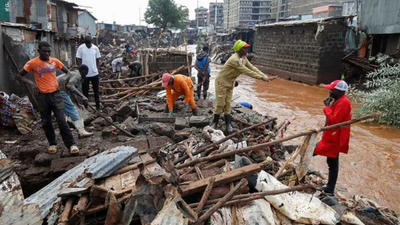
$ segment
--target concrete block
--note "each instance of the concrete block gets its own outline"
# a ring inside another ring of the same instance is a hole
[[[131,132],[134,128],[136,124],[137,126],[137,123],[130,115],[127,119],[122,122],[123,125],[125,130],[129,132]]]
[[[64,172],[67,171],[72,168],[84,161],[87,158],[84,156],[79,156],[77,157],[61,158],[53,160],[52,159],[51,166],[51,171],[54,173]]]
[[[187,122],[185,118],[181,117],[177,117],[175,121],[175,130],[181,130],[186,128],[187,126]]]
[[[52,160],[59,158],[60,158],[60,154],[55,154],[41,153],[37,155],[36,156],[34,162],[35,165],[37,166],[41,166],[46,167],[51,165]]]
[[[180,142],[189,138],[191,134],[189,133],[191,132],[184,131],[180,131],[176,133],[175,133],[173,137],[173,140],[176,142]]]
[[[210,119],[208,117],[204,116],[194,116],[190,117],[190,119],[189,126],[192,127],[202,128],[210,124]]]
[[[170,138],[166,136],[162,136],[162,137],[149,138],[148,141],[150,149],[150,151],[154,151],[159,149],[159,148],[164,146],[168,144],[169,143],[173,143],[173,142]]]
[[[125,144],[125,145],[130,146],[132,146],[136,148],[140,151],[141,150],[148,150],[149,148],[149,144],[147,139],[140,139],[138,140],[130,141],[126,143]]]
[[[169,137],[171,137],[175,134],[175,130],[170,125],[163,123],[154,123],[152,127],[153,132],[160,135],[165,135]]]
[[[102,131],[102,137],[104,138],[108,138],[114,136],[113,132],[114,130],[115,129],[111,126],[107,127],[105,127]]]

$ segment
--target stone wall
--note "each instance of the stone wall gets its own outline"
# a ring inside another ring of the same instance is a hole
[[[187,66],[186,54],[179,52],[180,53],[171,52],[167,51],[157,52],[153,50],[146,50],[141,52],[140,59],[142,63],[143,67],[143,74],[149,74],[166,71],[171,72],[177,69],[182,66]],[[189,57],[189,65],[192,65],[192,61],[193,55],[189,53],[188,59]],[[182,74],[188,75],[188,71],[186,71]]]
[[[289,26],[269,26],[257,28],[256,39],[257,45],[255,50],[257,57],[252,61],[268,74],[277,75],[286,79],[298,81],[309,84],[327,83],[340,78],[342,69],[341,65],[342,51],[344,47],[344,34],[342,32],[346,31],[342,23],[334,21],[332,24],[325,24],[324,29],[316,38],[318,27],[317,23],[299,24],[292,24]]]

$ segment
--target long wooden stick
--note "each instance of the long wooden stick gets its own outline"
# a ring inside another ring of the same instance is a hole
[[[143,76],[128,78],[123,79],[109,80],[105,80],[99,82],[101,83],[109,83],[123,81],[128,81],[140,79],[144,78],[155,77],[160,76],[159,72],[158,74],[145,75]]]
[[[71,197],[69,198],[68,198],[64,207],[64,209],[62,213],[59,217],[59,221],[58,224],[67,224],[68,222],[69,215],[71,211],[74,200],[75,199]]]
[[[186,142],[184,144],[186,153],[187,153],[188,156],[189,154],[190,159],[193,160],[195,159],[192,154],[190,149]],[[199,180],[204,179],[204,177],[201,171],[198,166],[195,166],[195,168],[197,175],[199,179]]]
[[[230,200],[235,201],[241,201],[242,199],[246,199],[251,198],[260,199],[266,196],[271,195],[275,195],[296,191],[301,191],[309,189],[316,188],[312,185],[300,185],[302,186],[298,186],[277,190],[266,191],[262,192],[245,194],[235,196]],[[211,205],[216,203],[221,199],[215,199],[211,200],[208,200],[205,205]],[[188,205],[191,207],[194,208],[198,207],[199,203],[193,203]]]
[[[215,212],[220,208],[228,201],[241,189],[248,184],[246,179],[242,179],[234,188],[234,189],[229,192],[212,207],[204,214],[200,217],[196,223],[197,224],[201,224],[206,220]]]
[[[245,132],[256,128],[269,123],[276,120],[278,118],[274,118],[260,123],[259,123],[241,130],[229,135],[222,139],[210,145],[200,148],[192,154],[195,155],[199,154],[205,151],[209,151],[213,150],[217,146],[222,143],[240,134]],[[173,162],[176,164],[185,160],[190,157],[187,155],[183,155],[185,156],[182,156]]]
[[[214,160],[229,157],[234,155],[252,151],[260,150],[266,147],[272,146],[280,143],[300,137],[312,134],[312,133],[324,131],[333,129],[337,129],[343,127],[362,121],[377,117],[383,113],[380,112],[378,113],[372,114],[355,119],[345,122],[325,127],[324,127],[319,130],[312,130],[300,133],[270,142],[257,145],[249,147],[231,151],[206,157],[198,158],[192,161],[190,161],[181,165],[175,166],[179,169],[195,165],[201,162]]]
[[[113,122],[108,119],[108,118],[98,111],[92,106],[89,103],[88,105],[89,107],[99,115],[103,118],[109,123],[115,127],[119,130],[126,134],[127,135],[131,137],[135,137],[135,136],[123,129],[117,125]]]
[[[215,177],[212,177],[209,181],[209,182],[203,195],[196,209],[196,213],[200,213],[207,201],[212,189],[214,185],[215,179]]]

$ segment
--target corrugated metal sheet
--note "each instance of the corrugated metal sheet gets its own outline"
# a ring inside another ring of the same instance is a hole
[[[400,33],[400,0],[364,0],[359,4],[361,4],[360,15],[360,20],[361,28],[367,31],[368,34],[389,34]]]
[[[1,215],[0,220],[0,224],[13,224],[9,222],[16,220],[14,219],[22,220],[21,216],[13,219],[10,213],[17,213],[19,212],[18,208],[22,206],[22,202],[24,198],[20,183],[17,175],[14,171],[8,177],[7,175],[6,180],[0,183],[0,205],[4,207],[2,212],[0,213]],[[10,167],[6,166],[2,166],[0,173],[5,172]],[[6,155],[0,151],[0,159],[7,159]]]
[[[68,187],[69,184],[73,182],[84,173],[91,174],[92,179],[97,179],[107,177],[128,163],[133,157],[137,155],[137,148],[122,146],[106,151],[87,159],[79,165],[68,171],[58,178],[25,200],[24,204],[34,203],[39,205],[42,218],[45,218],[50,212],[54,204],[61,200],[57,195],[62,189]],[[82,187],[91,179],[85,178],[74,186],[77,187]]]
[[[271,27],[276,26],[288,26],[302,24],[309,24],[318,23],[326,21],[334,20],[339,19],[343,19],[346,17],[339,16],[337,17],[319,18],[314,18],[305,20],[301,20],[289,21],[273,23],[270,24],[260,25],[255,28]]]

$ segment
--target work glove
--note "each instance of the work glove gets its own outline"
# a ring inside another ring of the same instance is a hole
[[[185,107],[189,107],[189,104],[185,103],[184,105]]]
[[[173,114],[173,110],[169,110],[169,115],[172,115]]]

